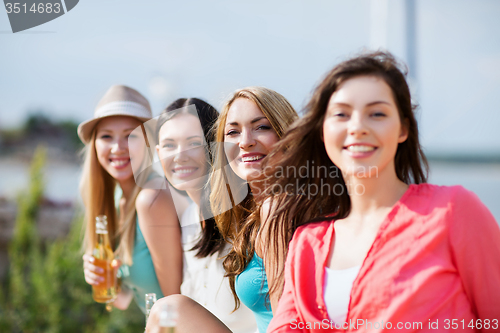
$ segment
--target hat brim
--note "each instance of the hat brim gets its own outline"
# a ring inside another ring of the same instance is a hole
[[[86,145],[90,142],[93,131],[98,122],[106,118],[117,116],[123,116],[135,118],[139,120],[143,123],[151,119],[152,118],[147,118],[124,114],[110,114],[105,116],[91,119],[92,120],[85,121],[79,124],[77,131],[79,137],[82,142]]]

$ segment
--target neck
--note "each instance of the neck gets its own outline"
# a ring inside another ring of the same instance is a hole
[[[382,209],[387,209],[392,207],[403,195],[409,186],[397,178],[394,167],[385,169],[382,173],[375,176],[363,178],[358,178],[352,175],[345,178],[348,189],[351,202],[351,211],[349,215],[353,217],[358,216],[365,216],[368,214],[374,213]]]
[[[200,207],[201,197],[202,190],[198,190],[197,189],[193,190],[186,190],[187,195],[188,195],[193,202],[199,207]]]
[[[262,193],[265,189],[265,181],[261,174],[258,176],[254,178],[250,178],[248,179],[248,183],[250,188],[250,192],[255,193],[253,194],[258,194]]]
[[[201,198],[202,190],[187,190],[186,192],[187,194],[190,198],[196,205],[198,210],[202,207]],[[203,229],[205,226],[205,222],[200,215],[200,222]],[[204,205],[207,205],[208,203],[209,202],[204,202]]]
[[[118,181],[119,185],[121,188],[123,193],[123,197],[127,200],[130,199],[130,198],[135,187],[136,186],[135,181],[133,177],[130,177],[130,178],[126,180]]]

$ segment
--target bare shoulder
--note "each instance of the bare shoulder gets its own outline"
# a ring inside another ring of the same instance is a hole
[[[169,204],[169,202],[172,202],[172,197],[169,191],[165,189],[142,189],[139,193],[136,200],[136,208],[145,208],[161,204]]]
[[[140,191],[136,200],[136,208],[146,208],[156,204],[157,201],[164,201],[166,200],[171,201],[171,195],[170,191],[166,188],[165,181],[158,177],[157,177],[150,180],[145,184],[143,189]]]
[[[138,195],[135,203],[137,212],[140,218],[139,221],[145,221],[143,222],[151,221],[156,223],[159,221],[163,221],[170,223],[174,221],[177,223],[177,215],[171,194],[168,189],[142,189]]]

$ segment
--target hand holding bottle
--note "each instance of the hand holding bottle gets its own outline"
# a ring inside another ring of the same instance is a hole
[[[82,258],[84,263],[83,264],[85,280],[88,284],[93,285],[97,285],[100,283],[104,282],[104,269],[100,267],[95,264],[95,257],[89,254],[84,254]],[[116,275],[121,265],[121,260],[115,259],[111,261],[111,266],[114,268]]]

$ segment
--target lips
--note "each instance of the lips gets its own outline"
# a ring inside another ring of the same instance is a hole
[[[116,169],[122,169],[126,167],[130,164],[130,158],[128,157],[124,158],[111,158],[109,159],[111,166],[112,166]]]
[[[198,167],[186,166],[182,166],[184,167],[177,167],[173,169],[172,168],[172,172],[177,178],[181,178],[181,179],[190,177],[193,174],[198,170]]]
[[[251,154],[245,154],[241,156],[240,161],[246,164],[256,163],[261,161],[266,155],[258,153],[253,153]]]
[[[359,158],[371,156],[375,151],[378,148],[370,144],[358,143],[360,144],[351,144],[344,147],[343,149],[346,150],[351,157]]]

